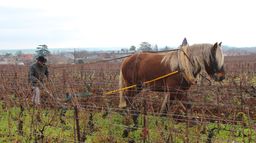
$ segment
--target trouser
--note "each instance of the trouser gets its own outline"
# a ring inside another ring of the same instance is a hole
[[[40,103],[40,91],[39,87],[35,86],[32,87],[33,91],[32,101],[35,105],[39,105]]]

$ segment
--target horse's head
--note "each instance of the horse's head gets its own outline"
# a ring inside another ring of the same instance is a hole
[[[210,51],[209,61],[206,65],[205,63],[205,69],[206,71],[210,76],[212,78],[216,81],[221,81],[225,79],[224,62],[224,56],[221,49],[221,41],[218,45],[217,41],[211,48]]]

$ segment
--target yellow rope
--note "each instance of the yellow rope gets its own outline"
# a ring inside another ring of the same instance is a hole
[[[137,85],[133,85],[126,87],[114,90],[110,91],[104,94],[107,95],[117,92],[125,90],[132,88],[135,88],[136,86]]]
[[[175,74],[179,72],[177,71],[173,71],[175,72],[172,72],[162,76],[156,78],[145,82],[142,83],[144,84],[148,84],[155,81],[162,79]],[[136,86],[136,84],[126,87],[124,87],[119,89],[113,90],[105,93],[105,95],[113,94],[113,93],[125,90],[132,88],[135,88]]]
[[[149,84],[150,83],[164,78],[175,74],[179,72],[177,71],[173,71],[175,72],[172,72],[168,74],[162,76],[149,81],[144,82],[144,84]]]

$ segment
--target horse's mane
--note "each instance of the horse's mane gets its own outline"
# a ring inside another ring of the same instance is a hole
[[[161,62],[162,63],[170,67],[172,71],[176,70],[178,67],[178,58],[177,54],[178,50],[174,51],[172,51],[164,53],[159,53],[161,54],[165,55],[164,56]]]
[[[209,65],[213,56],[211,51],[212,44],[195,44],[190,46],[186,45],[184,46],[180,46],[178,51],[173,51],[166,53],[162,60],[162,63],[166,64],[170,64],[170,67],[172,71],[177,70],[183,71],[183,75],[186,80],[190,83],[194,83],[196,80],[196,75],[203,69],[205,69],[204,65],[205,61]],[[219,58],[222,58],[222,60],[217,60],[219,68],[223,64],[224,60],[225,59],[219,56],[223,56],[222,52],[221,52],[220,48],[217,48],[216,56],[213,57]]]
[[[203,62],[206,62],[208,64],[210,63],[211,55],[212,57],[211,51],[211,47],[214,45],[210,44],[196,44],[189,46],[189,50],[190,56],[191,58],[196,56],[200,65],[203,65]]]
[[[194,57],[193,59],[190,53],[189,46],[187,45],[183,46],[181,46],[179,51],[178,52],[178,66],[180,71],[182,71],[183,75],[183,76],[186,80],[188,82],[192,84],[193,84],[197,81],[196,80],[194,73],[195,64],[194,59]]]
[[[215,57],[217,62],[218,68],[222,68],[220,67],[223,66],[224,62],[224,56],[222,52],[221,48],[217,48],[216,55],[212,55],[211,47],[213,47],[213,45],[211,44],[195,44],[189,47],[190,51],[191,49],[191,54],[195,55],[199,57],[201,61],[199,62],[207,62],[205,63],[210,64],[210,60]],[[205,61],[202,61],[203,60]]]
[[[186,57],[189,55],[188,52],[188,45],[184,45],[186,46],[180,46],[178,51],[173,51],[165,53],[163,58],[161,62],[162,63],[170,67],[171,71],[179,70],[182,71],[183,75],[183,76],[188,82],[193,83],[195,82],[195,79],[193,73],[193,69],[190,62],[190,57]]]

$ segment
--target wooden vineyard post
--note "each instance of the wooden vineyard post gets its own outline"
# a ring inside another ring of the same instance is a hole
[[[148,135],[148,131],[146,125],[147,127],[147,122],[146,118],[147,114],[147,104],[145,96],[144,98],[144,104],[143,102],[144,106],[144,112],[143,127],[143,143],[146,143],[147,135]]]
[[[74,106],[74,113],[75,123],[77,138],[78,142],[82,141],[79,139],[81,139],[80,134],[80,130],[79,121],[78,110],[77,106]]]

